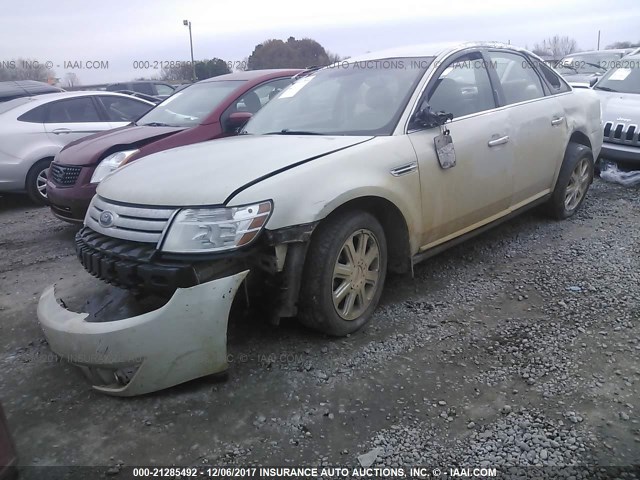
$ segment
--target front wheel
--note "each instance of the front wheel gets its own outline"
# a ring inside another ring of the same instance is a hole
[[[551,216],[557,219],[565,219],[575,214],[583,202],[594,177],[594,162],[591,149],[583,145],[570,143],[567,149],[554,191],[548,205],[548,210]]]
[[[26,180],[26,189],[29,196],[35,203],[43,205],[48,204],[46,189],[48,170],[52,161],[51,159],[44,159],[35,163],[28,172]]]
[[[312,239],[305,264],[300,297],[300,310],[299,319],[306,326],[334,336],[343,336],[357,330],[368,321],[379,301],[385,280],[387,265],[387,245],[384,231],[377,219],[367,212],[358,211],[340,214],[328,219],[319,226]]]

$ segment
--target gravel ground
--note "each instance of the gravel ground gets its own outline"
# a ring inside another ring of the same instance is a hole
[[[77,370],[51,356],[35,316],[38,296],[48,284],[73,277],[93,281],[75,259],[72,240],[77,228],[59,222],[43,208],[35,208],[19,197],[0,199],[0,247],[0,395],[16,441],[22,465],[98,465],[115,476],[124,465],[334,465],[384,467],[438,466],[446,473],[455,467],[490,467],[514,477],[636,478],[637,470],[614,472],[593,467],[628,467],[640,464],[640,296],[639,250],[640,200],[638,188],[626,188],[596,180],[579,215],[558,223],[533,211],[418,266],[414,277],[389,277],[382,303],[371,322],[358,333],[336,340],[306,330],[290,320],[275,328],[255,316],[240,313],[230,322],[229,351],[234,357],[228,381],[204,379],[141,398],[117,399],[93,393]]]

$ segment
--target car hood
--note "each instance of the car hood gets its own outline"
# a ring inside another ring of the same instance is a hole
[[[125,166],[103,180],[96,193],[105,198],[130,204],[168,206],[213,205],[224,204],[243,189],[256,182],[309,161],[319,160],[326,155],[369,140],[374,137],[362,136],[340,136],[249,135],[204,142],[155,153]]]
[[[56,161],[63,164],[88,166],[96,164],[104,157],[107,152],[112,153],[125,149],[136,148],[184,130],[184,127],[162,127],[140,126],[126,126],[103,132],[98,133],[71,143],[59,153]]]
[[[640,125],[640,94],[635,94],[612,92],[608,92],[601,90],[594,89],[601,101],[602,119],[604,123],[611,122],[615,125],[620,123],[627,124]]]

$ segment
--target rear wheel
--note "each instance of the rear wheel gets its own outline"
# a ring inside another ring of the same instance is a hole
[[[570,143],[567,149],[554,191],[548,205],[548,210],[551,216],[557,219],[565,219],[573,215],[577,212],[584,200],[588,190],[593,180],[594,172],[594,162],[591,149],[583,145]]]
[[[384,231],[376,218],[367,212],[358,211],[343,213],[327,220],[319,226],[313,237],[306,259],[300,298],[300,310],[299,319],[306,326],[334,336],[342,336],[357,330],[368,321],[379,301],[385,280],[387,265],[387,246]]]
[[[47,176],[49,167],[53,159],[44,159],[35,163],[28,172],[26,180],[26,191],[33,202],[43,205],[48,204],[46,189]]]

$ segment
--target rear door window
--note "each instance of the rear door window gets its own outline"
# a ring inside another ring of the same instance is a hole
[[[79,98],[73,98],[54,102],[48,105],[48,112],[46,118],[46,123],[75,123],[100,122],[104,121],[100,117],[91,97],[81,97]]]
[[[541,80],[530,62],[523,56],[509,52],[488,52],[492,64],[496,70],[502,87],[505,103],[509,105],[544,97],[545,95]]]

